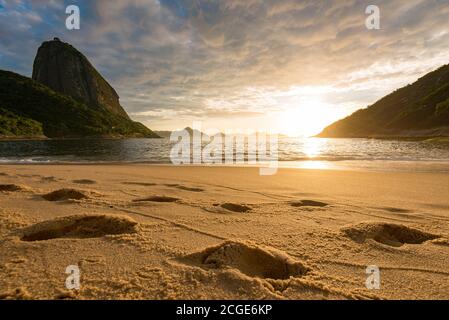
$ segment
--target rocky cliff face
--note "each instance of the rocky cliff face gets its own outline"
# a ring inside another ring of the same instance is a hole
[[[116,115],[129,119],[127,114],[119,103],[119,97],[117,93],[92,65],[85,56],[69,44],[63,42],[56,38],[51,41],[44,42],[38,50],[33,67],[33,72],[32,79],[41,83],[62,94],[70,96],[76,100],[85,104],[94,109],[104,109]]]

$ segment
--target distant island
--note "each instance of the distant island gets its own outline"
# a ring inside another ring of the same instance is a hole
[[[361,138],[372,137],[377,138],[400,137],[449,137],[449,65],[446,65],[426,75],[414,83],[398,90],[383,98],[368,108],[357,111],[350,116],[334,123],[323,130],[318,136],[328,138]]]
[[[207,134],[201,131],[194,129],[191,128],[191,127],[187,127],[181,130],[175,130],[171,131],[167,130],[163,131],[154,131],[157,135],[163,138],[170,138],[172,134],[173,133],[177,134],[175,133],[181,134],[183,131],[188,132],[191,137],[192,137],[194,133],[203,138],[204,137],[209,137]]]
[[[34,62],[32,79],[8,71],[0,70],[0,138],[123,138],[127,137],[148,138],[159,138],[159,136],[142,124],[131,120],[119,102],[119,97],[117,93],[92,65],[84,55],[72,46],[56,38],[51,41],[44,42],[39,49]]]
[[[184,131],[188,133],[192,138],[194,133],[195,134],[203,139],[208,140],[215,137],[219,136],[223,139],[226,137],[236,137],[234,136],[246,137],[252,135],[249,133],[241,132],[227,133],[219,132],[214,130],[208,134],[202,131],[197,130],[190,127],[187,127],[181,130],[177,130],[169,131],[171,130],[154,131],[157,135],[163,138],[170,138],[172,134],[180,134]],[[279,138],[289,138],[289,136],[281,134],[272,134],[260,132],[254,132],[254,136],[265,135],[269,135],[276,136]]]

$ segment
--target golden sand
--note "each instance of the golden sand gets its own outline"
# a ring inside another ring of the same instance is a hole
[[[6,165],[0,168],[0,298],[5,299],[449,299],[449,174],[281,169],[275,176],[260,176],[258,168],[183,167],[136,165],[74,165],[22,166]],[[78,266],[81,274],[79,291],[66,289],[66,268],[70,265]],[[380,269],[380,289],[366,288],[366,267],[375,265]]]

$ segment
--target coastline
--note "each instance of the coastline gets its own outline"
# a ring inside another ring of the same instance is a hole
[[[386,140],[409,141],[421,141],[434,140],[438,141],[439,140],[445,141],[449,140],[449,135],[428,135],[430,136],[422,135],[377,135],[345,136],[327,136],[318,134],[320,135],[313,136],[313,138],[326,139],[365,139]]]
[[[63,137],[51,138],[44,136],[0,136],[0,141],[30,141],[53,140],[112,140],[135,139],[168,139],[164,136],[155,137],[127,136],[83,136]],[[445,142],[449,140],[449,135],[431,135],[427,136],[418,135],[414,136],[400,135],[384,135],[386,136],[379,135],[369,136],[339,137],[332,137],[316,135],[309,138],[330,139],[368,139],[387,140],[410,141],[423,141],[430,140],[441,141]],[[287,136],[279,133],[278,137],[298,138],[294,136]]]
[[[0,264],[3,270],[0,277],[1,297],[14,298],[19,294],[36,299],[72,298],[81,299],[406,299],[447,299],[449,290],[447,262],[449,258],[449,204],[447,198],[448,174],[408,172],[381,172],[333,170],[309,170],[281,168],[275,176],[260,176],[256,167],[179,167],[159,165],[0,165],[1,185],[14,184],[19,190],[0,192],[0,234],[3,244],[0,250]],[[81,215],[100,215],[137,221],[135,232],[109,235],[107,227],[115,220],[108,220],[95,226],[95,230],[105,232],[91,238],[74,232],[66,234],[53,230],[48,240],[24,241],[23,232],[44,221],[51,225],[55,219]],[[79,264],[82,274],[81,290],[73,292],[65,289],[65,267]],[[368,290],[365,286],[366,266],[378,265],[382,273],[382,290]],[[64,188],[75,189],[87,197],[75,200],[48,201],[41,196]],[[285,256],[308,270],[302,273],[289,275],[277,274],[272,267],[280,263]],[[215,267],[203,263],[201,257],[218,248],[212,259],[225,259],[218,254],[225,242],[232,258]],[[397,226],[400,233],[375,237],[370,234],[383,223]],[[414,239],[416,230],[437,237],[416,243],[398,236],[403,233]],[[276,279],[268,279],[265,274],[274,274]]]
[[[304,170],[337,171],[381,172],[439,173],[444,174],[449,173],[449,161],[417,161],[369,160],[339,160],[329,161],[325,160],[309,159],[311,160],[291,161],[279,161],[275,167],[279,169]],[[174,165],[169,162],[163,162],[137,161],[133,162],[113,161],[101,162],[103,161],[51,161],[47,162],[41,161],[0,161],[0,166],[92,166],[116,166],[127,167],[140,166],[158,168],[156,167],[173,168],[238,168],[256,168],[258,169],[267,167],[267,164],[195,164]]]

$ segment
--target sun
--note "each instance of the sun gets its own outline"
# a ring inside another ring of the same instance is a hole
[[[277,119],[277,126],[279,131],[290,136],[302,136],[309,137],[320,133],[326,126],[335,121],[338,115],[333,106],[323,102],[319,97],[308,97],[296,105],[287,106]]]

